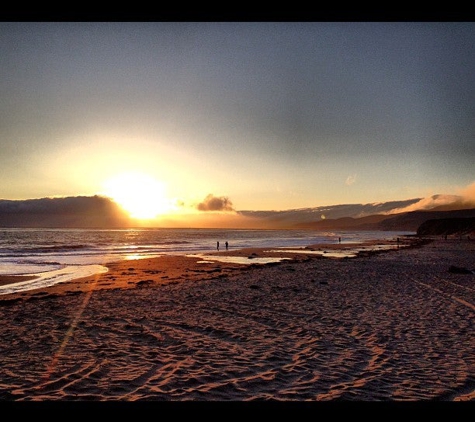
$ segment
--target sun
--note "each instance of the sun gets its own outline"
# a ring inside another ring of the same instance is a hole
[[[104,182],[104,189],[103,194],[111,198],[129,214],[132,218],[141,219],[152,219],[160,215],[171,211],[173,207],[166,195],[166,191],[164,183],[159,181],[148,175],[138,172],[130,172],[126,173],[122,173],[111,178]]]

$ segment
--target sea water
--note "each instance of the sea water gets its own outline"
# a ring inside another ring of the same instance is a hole
[[[359,231],[337,232],[323,232],[311,230],[267,230],[245,229],[167,229],[163,228],[139,229],[47,229],[25,228],[2,228],[0,232],[0,275],[37,275],[42,280],[50,284],[106,271],[108,263],[123,260],[139,259],[167,254],[204,254],[217,251],[217,242],[220,242],[220,250],[224,250],[226,240],[229,246],[229,250],[252,247],[263,248],[300,248],[313,244],[354,243],[369,240],[393,240],[399,236],[415,234],[411,232]],[[0,294],[4,294],[8,291],[0,285]]]

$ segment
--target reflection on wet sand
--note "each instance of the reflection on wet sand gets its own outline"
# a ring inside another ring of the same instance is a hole
[[[293,259],[292,255],[297,255],[301,254],[310,255],[319,255],[325,258],[356,258],[360,253],[369,252],[374,252],[396,250],[400,248],[409,246],[409,244],[384,244],[368,243],[364,244],[358,244],[351,248],[347,246],[339,245],[332,245],[323,249],[320,245],[310,246],[303,248],[289,248],[263,249],[261,253],[266,257],[258,256],[255,252],[246,256],[242,254],[243,250],[235,251],[235,254],[191,254],[186,256],[193,257],[197,257],[203,259],[197,263],[227,262],[246,265],[253,264],[264,264],[280,262]],[[276,256],[267,256],[270,254]]]

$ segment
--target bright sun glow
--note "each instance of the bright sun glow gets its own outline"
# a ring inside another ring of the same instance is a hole
[[[172,206],[165,194],[165,187],[163,183],[151,177],[141,173],[124,173],[107,180],[104,184],[104,195],[110,197],[126,211],[127,211],[132,218],[143,219],[151,219],[161,214],[164,214],[172,210]]]

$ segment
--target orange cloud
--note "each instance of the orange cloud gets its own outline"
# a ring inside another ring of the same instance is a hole
[[[460,194],[462,197],[464,202],[470,205],[474,205],[475,207],[475,181],[471,183],[471,184],[464,188],[460,189]]]

